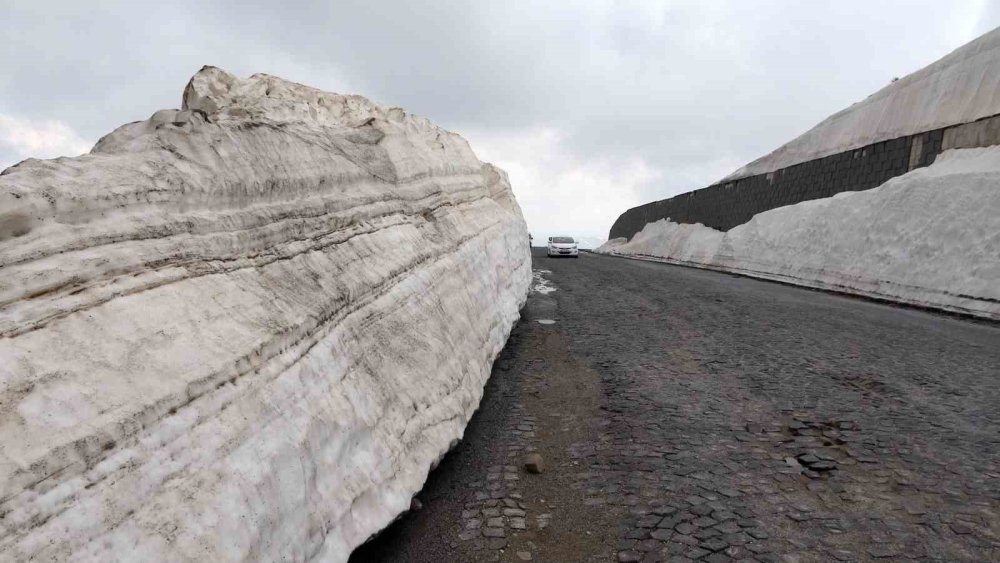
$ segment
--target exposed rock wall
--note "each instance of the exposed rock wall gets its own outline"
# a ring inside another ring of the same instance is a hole
[[[1000,115],[976,121],[884,142],[802,163],[770,173],[741,178],[629,209],[616,220],[609,233],[612,238],[629,238],[644,228],[647,223],[665,219],[680,223],[698,223],[725,231],[747,222],[758,213],[796,203],[829,197],[845,191],[863,191],[882,185],[885,181],[914,169],[930,165],[944,151],[957,148],[980,148],[1000,144]]]
[[[610,238],[629,238],[643,229],[647,223],[665,219],[680,223],[701,224],[724,231],[745,223],[758,213],[799,202],[829,197],[841,192],[871,189],[911,169],[930,164],[942,149],[943,129],[900,139],[896,139],[802,163],[767,174],[761,174],[721,183],[666,199],[645,204],[628,210],[618,217],[610,231]]]
[[[243,80],[206,66],[185,89],[182,110],[165,110],[114,131],[81,158],[23,162],[0,175],[0,560],[345,560],[353,548],[406,509],[432,465],[458,440],[480,399],[494,359],[516,321],[531,278],[526,227],[503,172],[478,160],[464,139],[396,108],[386,109],[360,97],[330,94],[261,74]]]

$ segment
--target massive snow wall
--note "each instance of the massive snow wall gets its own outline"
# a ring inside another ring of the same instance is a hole
[[[361,97],[330,94],[261,74],[244,80],[207,66],[186,86],[182,110],[167,110],[115,130],[81,158],[23,161],[0,175],[0,560],[346,560],[352,549],[407,508],[434,463],[461,437],[526,295],[531,275],[526,227],[503,172],[478,160],[464,139],[395,108],[385,109]]]
[[[757,213],[804,201],[829,197],[839,192],[868,190],[908,171],[931,164],[940,152],[951,149],[982,147],[1000,143],[1000,56],[1000,28],[978,38],[927,67],[894,82],[864,100],[834,114],[809,131],[767,155],[748,164],[721,181],[706,188],[629,209],[618,218],[610,230],[609,238],[630,238],[650,223],[666,218],[678,223],[699,223],[723,231],[747,222]]]

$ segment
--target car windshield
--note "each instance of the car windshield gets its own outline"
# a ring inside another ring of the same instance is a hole
[[[554,243],[573,243],[575,242],[573,238],[571,237],[552,237],[551,241]]]

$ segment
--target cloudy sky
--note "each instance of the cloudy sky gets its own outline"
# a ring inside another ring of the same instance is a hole
[[[397,105],[468,137],[479,156],[506,169],[535,236],[563,233],[602,239],[619,212],[634,205],[702,187],[794,137],[830,114],[1000,25],[1000,0],[836,1],[634,1],[402,0],[105,2],[0,0],[0,169],[27,157],[83,154],[103,134],[126,122],[144,119],[158,109],[178,106],[185,83],[202,65],[212,64],[244,76],[262,71],[331,91],[362,94],[384,104]]]

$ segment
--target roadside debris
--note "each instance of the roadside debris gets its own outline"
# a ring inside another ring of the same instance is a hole
[[[529,473],[538,474],[542,473],[544,470],[544,461],[541,455],[537,453],[532,453],[525,457],[525,468]]]

